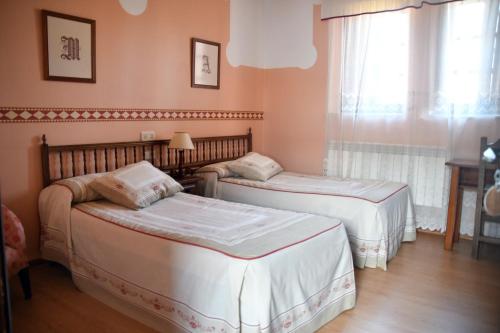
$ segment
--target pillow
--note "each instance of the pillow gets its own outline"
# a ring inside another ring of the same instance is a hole
[[[218,162],[220,163],[216,163],[204,166],[196,170],[196,173],[200,173],[213,172],[217,173],[218,177],[219,178],[230,177],[235,176],[235,172],[234,174],[228,167],[229,162]]]
[[[107,173],[97,173],[95,174],[91,174],[69,178],[57,181],[53,184],[61,185],[67,187],[71,191],[73,195],[72,202],[77,203],[103,199],[103,197],[91,187],[88,185],[97,178],[102,176]]]
[[[173,179],[146,161],[141,162],[129,165],[109,173],[101,177],[97,178],[89,185],[96,191],[109,200],[115,203],[129,208],[136,209],[144,208],[161,199],[173,195],[178,192],[183,190],[183,187]]]
[[[264,181],[284,170],[279,164],[270,158],[259,154],[254,152],[251,152],[243,157],[229,163],[228,168],[232,171],[241,176],[248,179]]]

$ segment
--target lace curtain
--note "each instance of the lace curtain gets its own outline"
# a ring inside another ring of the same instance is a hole
[[[424,6],[417,10],[412,9],[330,20],[329,93],[327,119],[327,132],[326,173],[346,178],[370,178],[405,182],[410,185],[417,212],[417,225],[422,228],[441,231],[445,230],[450,174],[444,163],[451,158],[479,159],[479,137],[488,136],[492,141],[500,135],[500,103],[499,0],[468,0],[436,6]],[[470,234],[474,207],[465,204],[461,232]],[[463,201],[474,202],[471,193],[465,193]]]

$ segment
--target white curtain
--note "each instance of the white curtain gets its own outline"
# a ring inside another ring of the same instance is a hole
[[[426,4],[440,4],[455,1],[462,1],[460,0],[322,0],[322,9],[321,16],[322,20],[344,17],[360,15],[371,13],[375,13],[400,10],[407,8],[419,8]]]
[[[371,178],[405,182],[410,185],[417,212],[417,225],[422,228],[443,231],[445,227],[450,174],[444,163],[453,158],[479,159],[479,137],[487,136],[492,140],[500,137],[500,79],[499,0],[468,0],[436,6],[424,6],[417,10],[411,9],[330,20],[329,94],[327,120],[327,147],[326,158],[327,174],[348,178]],[[472,234],[472,219],[474,207],[466,204],[474,200],[474,193],[465,193],[461,233]],[[496,233],[493,227],[487,226],[490,231]]]

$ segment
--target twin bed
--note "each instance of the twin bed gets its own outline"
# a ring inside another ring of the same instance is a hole
[[[45,189],[40,193],[39,206],[42,229],[41,249],[43,258],[60,263],[70,269],[75,284],[84,292],[160,331],[167,332],[313,332],[342,312],[354,307],[356,294],[351,246],[341,219],[302,212],[262,207],[235,202],[236,186],[256,190],[262,189],[244,184],[242,179],[219,179],[217,186],[218,197],[230,200],[225,201],[182,193],[159,200],[150,206],[139,210],[130,209],[106,200],[91,200],[85,183],[77,189],[66,186],[57,180],[112,171],[120,167],[146,159],[159,169],[170,170],[178,163],[166,148],[168,141],[142,142],[69,146],[48,146],[44,139],[42,150]],[[195,150],[186,156],[186,166],[192,168],[242,157],[251,150],[251,132],[247,135],[194,139]],[[387,253],[394,254],[407,229],[401,227],[408,207],[407,189],[402,188],[390,196],[398,199],[391,203],[385,198],[383,206],[395,212],[399,232]],[[317,207],[334,205],[333,201],[324,200]],[[265,201],[282,201],[270,196]],[[305,198],[314,207],[314,198]]]
[[[372,180],[344,180],[331,177],[315,176],[289,172],[281,172],[264,182],[226,175],[212,171],[202,170],[197,173],[205,179],[205,195],[224,200],[280,209],[302,212],[341,219],[347,229],[355,265],[360,268],[365,267],[387,269],[387,264],[396,254],[402,241],[415,241],[416,231],[414,214],[410,191],[406,184]]]

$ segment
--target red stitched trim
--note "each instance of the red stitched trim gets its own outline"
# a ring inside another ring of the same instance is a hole
[[[213,320],[217,320],[222,321],[227,324],[232,328],[237,329],[242,326],[235,327],[230,323],[226,320],[222,318],[214,317],[209,316],[195,309],[188,304],[165,295],[154,291],[149,289],[130,281],[95,264],[85,259],[78,255],[74,254],[77,257],[84,261],[88,264],[95,267],[100,270],[139,289],[145,290],[153,294],[167,299],[174,302],[182,305],[204,317]],[[287,310],[278,314],[270,320],[269,325],[263,328],[264,329],[268,328],[271,324],[275,320],[299,306],[305,304],[310,299],[329,287],[328,285],[327,285],[305,299],[304,302],[297,304],[293,306]],[[354,269],[349,271],[329,281],[330,284],[354,272]],[[343,295],[338,297],[327,304],[325,307],[335,302],[349,294],[356,291],[356,288],[354,290]],[[90,279],[89,277],[78,272],[72,270],[71,272],[85,278]],[[250,324],[240,321],[240,323],[246,326],[253,327],[258,326],[258,324]],[[324,310],[324,306],[322,309],[317,311],[316,314]],[[314,319],[314,316],[306,322],[309,322]]]
[[[73,207],[76,209],[86,214],[101,220],[129,230],[147,235],[154,237],[163,239],[178,243],[194,246],[218,252],[227,256],[238,259],[247,260],[253,260],[261,258],[280,251],[292,246],[299,244],[316,237],[326,232],[334,229],[343,224],[340,222],[334,226],[328,228],[324,230],[299,241],[290,244],[276,249],[264,254],[258,256],[252,257],[243,257],[231,254],[230,253],[207,246],[194,243],[186,241],[179,240],[142,231],[131,228],[127,226],[122,225],[115,222],[98,216],[83,210],[78,207]]]
[[[263,188],[251,185],[245,184],[240,184],[232,182],[226,181],[224,179],[219,179],[220,182],[224,182],[230,184],[255,188],[257,189],[268,190],[278,192],[282,192],[302,194],[324,195],[325,196],[334,196],[352,198],[366,201],[374,203],[379,203],[386,200],[387,199],[392,196],[404,189],[408,187],[408,185],[405,185],[397,190],[386,197],[378,201],[374,201],[364,198],[349,195],[333,194],[323,193],[311,192],[307,192],[293,191],[276,189],[268,188]]]
[[[422,1],[421,5],[417,6],[411,5],[399,8],[393,9],[389,9],[385,10],[368,12],[364,12],[356,14],[346,15],[337,16],[333,16],[325,18],[322,18],[321,21],[324,21],[332,19],[341,18],[346,18],[353,17],[370,14],[374,14],[387,12],[391,12],[403,10],[408,9],[418,9],[422,8],[424,4],[428,5],[432,5],[434,6],[446,4],[453,2],[464,1],[462,0],[447,0],[449,1],[445,1],[438,3],[430,3],[426,1]]]
[[[190,331],[186,328],[179,323],[168,317],[160,312],[155,311],[154,314],[161,317],[165,320],[188,333]],[[195,312],[204,317],[206,317],[211,320],[215,320],[222,321],[233,329],[239,329],[241,326],[235,328],[230,324],[226,321],[220,318],[214,318],[208,317],[203,314],[198,312],[195,310],[188,307],[191,311]],[[91,281],[90,283],[95,283],[92,278],[76,271],[71,271],[72,274],[76,275],[81,278]],[[140,304],[141,303],[135,303],[129,302],[127,303],[147,311],[151,311],[148,307]],[[112,291],[108,288],[104,287],[100,287],[106,289],[106,292],[113,294],[114,298],[117,295],[123,296],[118,293]],[[172,302],[176,302],[175,300],[172,300],[162,294],[161,297],[167,298]],[[184,305],[183,303],[177,302],[177,303]],[[148,289],[140,288],[148,291]],[[126,281],[125,279],[121,281]]]
[[[301,303],[295,305],[287,310],[280,313],[270,320],[269,325],[261,328],[261,330],[265,330],[271,326],[273,322],[289,312],[300,306],[305,304],[313,297],[317,295],[326,289],[330,288],[330,285],[326,285],[316,292],[308,297]],[[335,302],[349,294],[356,291],[356,287],[355,289],[334,299],[330,302],[317,311],[315,315],[313,316],[306,322],[301,324],[301,326],[313,320],[317,314],[323,310],[327,306]],[[345,273],[338,277],[333,279],[328,282],[330,284],[337,280],[341,279],[354,272],[354,270],[352,270],[346,273]],[[255,325],[245,324],[243,321],[242,323],[248,326],[257,326]],[[353,275],[353,281],[355,280]],[[298,328],[298,327],[294,329],[296,330]]]
[[[208,319],[213,320],[217,320],[221,321],[225,323],[229,326],[234,329],[240,328],[240,326],[235,327],[225,319],[217,317],[212,317],[205,314],[197,310],[190,305],[184,302],[178,300],[166,295],[156,292],[145,287],[128,280],[118,275],[107,270],[100,266],[89,261],[78,255],[73,254],[81,260],[94,267],[110,275],[135,287],[136,288],[144,290],[153,294],[157,296],[165,298],[168,300],[184,306],[190,310]],[[72,273],[75,273],[88,279],[90,278],[80,273],[71,270]],[[352,272],[347,273],[339,278],[340,278]]]

